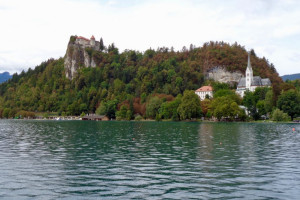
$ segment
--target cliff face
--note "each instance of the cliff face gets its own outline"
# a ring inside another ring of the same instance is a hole
[[[212,79],[219,82],[232,84],[237,83],[239,82],[240,78],[244,76],[241,72],[237,71],[231,72],[227,71],[225,68],[216,66],[218,67],[216,67],[213,68],[208,71],[207,72],[206,78],[208,79]]]
[[[78,42],[77,41],[75,36],[72,36],[68,44],[66,54],[64,60],[64,65],[66,77],[70,79],[73,79],[77,72],[80,67],[96,67],[95,61],[92,57],[91,52],[95,50],[98,51],[98,46],[91,46],[83,45]]]

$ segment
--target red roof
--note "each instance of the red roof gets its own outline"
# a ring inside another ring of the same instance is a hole
[[[96,38],[92,35],[91,39],[95,39]]]
[[[90,40],[84,37],[80,36],[78,36],[77,39],[82,39],[87,41],[91,41]]]
[[[213,88],[210,86],[204,86],[196,90],[196,92],[200,92],[209,91],[213,91]]]

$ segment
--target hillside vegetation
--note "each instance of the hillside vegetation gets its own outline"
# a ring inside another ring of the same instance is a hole
[[[165,47],[155,50],[149,49],[144,52],[126,50],[121,53],[112,43],[102,51],[94,51],[89,48],[89,55],[95,59],[97,66],[94,68],[81,66],[75,78],[70,80],[65,77],[63,57],[57,60],[51,59],[28,71],[13,75],[9,81],[0,85],[0,114],[11,118],[21,111],[42,112],[57,112],[63,115],[79,115],[83,113],[110,113],[110,117],[114,118],[117,111],[129,111],[129,119],[138,114],[146,118],[150,103],[155,104],[173,102],[182,96],[186,90],[194,90],[204,85],[206,71],[216,66],[222,66],[231,71],[245,72],[247,64],[247,54],[246,49],[236,43],[232,45],[222,42],[210,42],[196,48],[192,45],[188,48],[184,47],[180,52]],[[279,94],[282,81],[273,65],[264,58],[258,58],[252,49],[251,59],[254,75],[258,75],[264,78],[269,77],[273,85],[273,101],[274,105]],[[147,117],[155,118],[155,114]]]

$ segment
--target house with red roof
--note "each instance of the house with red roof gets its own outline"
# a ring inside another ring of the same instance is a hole
[[[213,96],[213,88],[210,86],[204,86],[200,88],[195,91],[195,95],[196,94],[199,96],[200,100],[204,100],[208,94],[208,97],[212,98]]]

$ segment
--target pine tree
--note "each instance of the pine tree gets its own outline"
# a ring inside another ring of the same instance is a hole
[[[102,52],[105,48],[102,37],[101,36],[100,43],[100,49]]]

